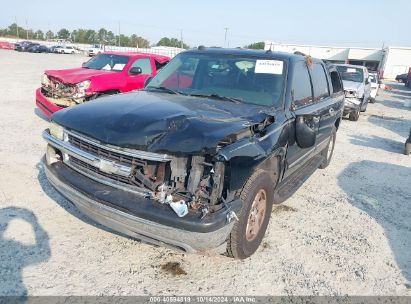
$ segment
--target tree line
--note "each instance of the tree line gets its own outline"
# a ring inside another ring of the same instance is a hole
[[[81,28],[70,31],[65,28],[63,28],[56,32],[49,30],[45,32],[41,30],[35,30],[26,29],[14,23],[3,29],[0,28],[0,37],[6,37],[33,40],[43,40],[60,39],[73,42],[73,43],[92,44],[97,44],[116,45],[129,47],[150,48],[150,42],[146,39],[135,34],[129,36],[122,34],[118,35],[104,28],[101,28],[96,31],[92,29],[85,29]],[[189,48],[189,46],[176,38],[163,37],[154,45],[163,46]]]
[[[70,31],[64,27],[55,33],[50,30],[46,31],[26,29],[17,25],[18,24],[14,23],[4,29],[0,28],[0,37],[9,37],[13,38],[42,40],[61,39],[73,42],[73,43],[92,44],[121,45],[120,46],[144,48],[150,47],[150,42],[146,39],[135,34],[129,36],[122,34],[118,35],[104,28],[101,28],[96,31],[92,29],[83,29],[81,28]],[[175,38],[162,37],[154,46],[167,46],[187,49],[190,47],[182,41]],[[243,47],[250,49],[264,49],[264,42],[255,42]]]

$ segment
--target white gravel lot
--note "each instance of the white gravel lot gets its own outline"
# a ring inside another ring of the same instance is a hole
[[[411,98],[411,93],[398,84],[392,92],[381,92],[375,104],[370,104],[366,113],[362,113],[358,122],[342,121],[338,134],[334,159],[327,169],[317,171],[292,198],[273,211],[267,234],[259,251],[247,260],[239,261],[220,256],[188,255],[149,245],[112,233],[86,219],[48,184],[39,162],[46,147],[40,134],[49,124],[35,107],[34,96],[44,70],[77,67],[87,58],[77,55],[31,54],[0,50],[0,295],[157,295],[411,295],[411,156],[402,155],[405,140],[411,126],[411,109],[403,106],[404,99]],[[179,262],[187,274],[174,276],[160,267],[167,262]]]

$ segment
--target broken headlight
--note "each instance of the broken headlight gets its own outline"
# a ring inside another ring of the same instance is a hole
[[[49,131],[50,129],[50,134],[54,137],[60,140],[64,140],[64,129],[63,127],[59,125],[54,122],[51,122],[50,124]]]
[[[91,84],[91,81],[89,80],[85,80],[85,81],[78,83],[77,86],[80,90],[85,90],[89,88]]]
[[[43,74],[42,77],[41,81],[42,85],[46,85],[45,86],[49,85],[50,81],[47,75],[45,74]]]
[[[85,90],[86,90],[91,87],[91,82],[90,80],[86,80],[82,82],[81,82],[76,85],[77,87],[77,94],[75,94],[74,98],[80,98],[85,96],[86,94]]]

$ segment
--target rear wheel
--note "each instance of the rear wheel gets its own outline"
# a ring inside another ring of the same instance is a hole
[[[321,169],[325,169],[329,165],[332,158],[335,145],[336,137],[336,128],[334,125],[331,133],[329,142],[327,146],[321,153],[325,158],[324,162],[318,167]]]
[[[265,234],[268,224],[272,209],[274,188],[273,181],[267,172],[259,169],[249,178],[241,192],[241,198],[243,202],[243,207],[238,217],[239,219],[234,225],[227,241],[227,255],[237,259],[244,259],[252,255],[258,248]]]
[[[349,120],[354,121],[358,121],[360,113],[359,109],[352,111],[349,115]]]

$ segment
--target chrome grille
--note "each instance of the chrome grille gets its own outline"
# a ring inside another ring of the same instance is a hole
[[[146,160],[139,158],[131,156],[108,150],[84,140],[76,136],[69,134],[68,137],[69,142],[80,149],[105,159],[117,162],[125,165],[137,167],[142,167],[147,164]]]
[[[126,177],[121,175],[115,174],[106,173],[93,166],[74,157],[70,157],[70,164],[72,165],[78,169],[83,170],[85,169],[94,173],[105,177],[118,182],[123,183],[130,185],[134,185],[131,181],[130,177]]]

